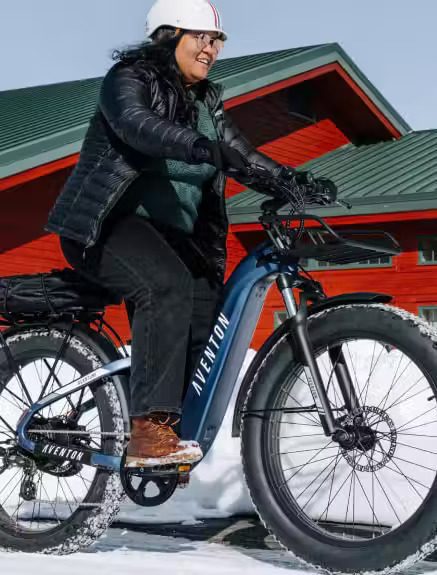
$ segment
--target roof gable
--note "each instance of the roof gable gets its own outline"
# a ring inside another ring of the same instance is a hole
[[[83,80],[0,92],[0,178],[4,178],[79,152],[90,118],[94,111],[102,77]],[[336,44],[326,44],[219,60],[210,74],[210,79],[225,84],[225,100],[227,100],[333,62],[338,62],[402,134],[410,128],[360,71],[341,48]]]

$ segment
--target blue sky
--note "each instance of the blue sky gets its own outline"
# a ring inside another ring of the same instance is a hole
[[[327,42],[339,42],[381,92],[415,129],[437,128],[437,0],[254,0],[216,0],[229,36],[223,57],[235,56]],[[142,39],[146,15],[153,0],[0,0],[0,47],[1,59],[0,90],[4,90],[103,75],[111,64],[110,55],[113,49]]]

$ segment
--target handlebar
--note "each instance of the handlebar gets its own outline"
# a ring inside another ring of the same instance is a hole
[[[262,214],[275,214],[282,208],[289,204],[292,211],[304,212],[305,205],[327,206],[336,204],[351,210],[352,205],[342,200],[332,200],[329,188],[323,186],[330,181],[322,178],[316,179],[311,172],[299,172],[291,169],[287,176],[275,175],[268,169],[258,164],[249,164],[243,178],[249,186],[253,186],[256,190],[274,197],[264,201],[261,205]],[[227,171],[227,175],[238,178],[242,176],[239,171],[233,169]]]

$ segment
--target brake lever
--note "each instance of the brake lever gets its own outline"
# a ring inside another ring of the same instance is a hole
[[[337,199],[335,203],[341,206],[347,208],[345,209],[351,210],[353,205],[344,200],[341,200]]]

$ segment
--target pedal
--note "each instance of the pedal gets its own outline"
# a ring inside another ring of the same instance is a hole
[[[188,487],[189,485],[190,479],[190,475],[189,473],[187,474],[180,474],[178,478],[177,487],[181,489],[184,489]]]
[[[181,475],[189,475],[192,469],[192,466],[188,464],[173,464],[171,465],[161,465],[150,467],[143,466],[133,467],[125,467],[124,471],[140,477],[154,477],[158,476]]]

